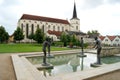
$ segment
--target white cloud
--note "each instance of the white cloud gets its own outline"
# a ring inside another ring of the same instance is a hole
[[[1,9],[0,18],[0,25],[6,26],[5,27],[10,34],[12,34],[16,28],[18,19],[23,15],[21,14],[27,13],[25,14],[30,14],[42,16],[57,18],[61,18],[64,19],[68,18],[68,19],[72,18],[73,11],[73,7],[74,1],[72,0],[16,0],[12,0],[12,2],[9,1],[11,0],[0,0],[0,11]],[[87,32],[89,30],[98,30],[101,34],[106,35],[110,34],[119,35],[120,33],[119,34],[120,27],[119,29],[120,23],[119,24],[120,18],[120,1],[116,0],[115,1],[111,0],[91,0],[75,0],[76,4],[78,18],[80,18],[80,24],[81,22],[80,28],[83,32]],[[114,3],[114,4],[112,3],[113,1]]]
[[[83,11],[81,14],[82,18],[81,16],[81,29],[86,32],[89,30],[98,30],[101,34],[105,35],[109,34],[113,35],[114,34],[119,33],[118,30],[119,29],[120,31],[119,25],[120,27],[120,22],[119,24],[120,18],[120,10],[119,12],[120,5],[115,5],[105,4],[107,5],[102,5],[96,8]]]
[[[0,0],[0,6],[3,2],[3,0]]]

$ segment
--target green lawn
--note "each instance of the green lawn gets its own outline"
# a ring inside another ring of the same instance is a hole
[[[42,50],[42,45],[38,44],[0,44],[0,53],[15,53],[28,52],[41,52]],[[66,50],[71,50],[69,48],[57,47],[51,46],[51,51],[55,51]]]

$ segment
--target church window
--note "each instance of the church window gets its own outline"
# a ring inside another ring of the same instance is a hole
[[[43,34],[44,32],[44,26],[43,24],[42,28]]]
[[[55,26],[53,26],[53,30],[55,31]]]
[[[50,24],[48,27],[48,30],[50,30]]]
[[[37,25],[37,29],[39,29],[39,25]]]
[[[60,27],[58,25],[58,31],[60,31]]]
[[[64,31],[64,27],[62,27],[62,31]]]
[[[30,25],[26,24],[26,36],[28,39],[29,31],[29,26]]]
[[[21,25],[21,29],[23,32],[23,22]]]
[[[31,33],[34,34],[34,25],[32,23],[31,29]]]

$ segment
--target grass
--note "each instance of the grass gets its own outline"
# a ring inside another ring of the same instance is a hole
[[[41,52],[42,50],[42,45],[40,44],[0,44],[0,53],[16,53],[29,52]],[[66,50],[71,50],[69,48],[57,47],[51,46],[51,51],[55,51]]]

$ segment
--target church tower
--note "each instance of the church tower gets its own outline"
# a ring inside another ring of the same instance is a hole
[[[77,16],[76,5],[74,1],[73,15],[73,16],[70,20],[70,25],[71,23],[70,30],[70,31],[74,31],[79,32],[80,30],[80,20]]]

